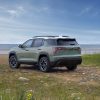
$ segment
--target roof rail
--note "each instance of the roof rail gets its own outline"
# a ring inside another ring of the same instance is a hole
[[[70,37],[68,36],[61,36],[64,37]]]
[[[33,36],[36,37],[60,37],[58,36]]]
[[[41,37],[70,37],[68,36],[35,36],[32,38]]]

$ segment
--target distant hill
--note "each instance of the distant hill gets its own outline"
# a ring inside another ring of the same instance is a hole
[[[0,50],[8,50],[12,48],[13,47],[15,47],[19,45],[17,44],[0,44]]]
[[[81,48],[82,48],[85,49],[83,48],[92,49],[100,49],[100,44],[80,44]]]
[[[81,48],[84,49],[100,49],[100,44],[80,44]],[[8,50],[12,48],[13,47],[15,47],[19,45],[17,44],[0,44],[0,50]]]

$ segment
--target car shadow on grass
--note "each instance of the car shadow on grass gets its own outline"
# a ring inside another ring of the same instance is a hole
[[[48,73],[59,73],[70,72],[72,71],[68,71],[66,67],[53,67],[53,69],[52,67]],[[24,65],[19,68],[22,70],[31,71],[35,71],[40,72],[39,68],[37,66],[29,65]]]

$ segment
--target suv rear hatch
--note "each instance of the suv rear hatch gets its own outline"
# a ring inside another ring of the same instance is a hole
[[[55,53],[53,54],[58,55],[75,55],[80,54],[80,49],[78,45],[78,44],[75,39],[57,39],[57,46],[55,48]]]
[[[54,53],[53,51],[54,56],[63,56],[63,57],[67,55],[68,56],[69,54],[69,56],[73,55],[71,56],[76,55],[80,55],[81,54],[81,50],[76,40],[75,39],[67,38],[61,39],[63,38],[58,38],[60,39],[51,39],[51,43],[49,39],[49,45],[50,43],[53,47],[53,49]]]

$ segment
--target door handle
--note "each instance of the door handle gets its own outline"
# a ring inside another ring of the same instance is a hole
[[[26,49],[25,49],[25,51],[30,51]]]
[[[40,50],[42,49],[37,49]]]

